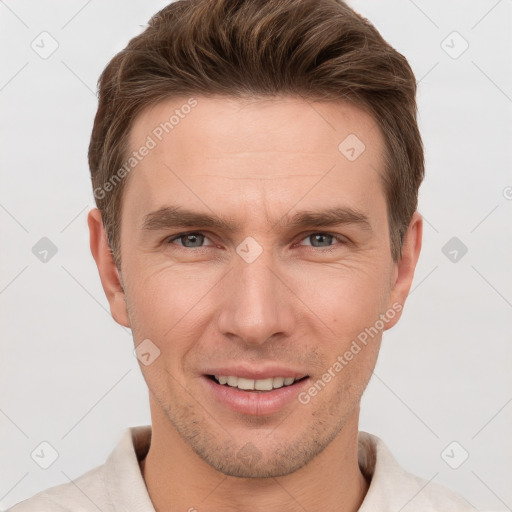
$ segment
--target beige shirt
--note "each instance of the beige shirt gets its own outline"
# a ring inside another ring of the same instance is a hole
[[[103,465],[97,467],[70,482],[47,489],[12,507],[8,512],[110,512],[155,512],[142,476],[139,463],[147,455],[151,437],[151,425],[128,428],[124,431],[120,441]],[[446,488],[413,475],[403,470],[398,464],[381,439],[365,432],[359,432],[359,464],[366,477],[371,480],[368,492],[358,512],[468,512],[476,510],[461,498]]]

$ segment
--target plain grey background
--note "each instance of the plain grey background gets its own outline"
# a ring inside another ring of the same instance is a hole
[[[451,1],[401,0],[360,0],[351,2],[411,64],[419,83],[419,120],[426,151],[426,179],[420,191],[420,210],[425,220],[423,249],[401,322],[385,334],[379,361],[363,400],[360,428],[382,437],[400,463],[409,471],[452,488],[479,509],[511,510],[512,399],[511,344],[512,278],[510,270],[512,251],[511,221],[512,200],[511,149],[512,133],[512,4],[511,0]],[[7,508],[41,490],[71,480],[104,462],[125,427],[150,423],[147,389],[134,356],[131,332],[113,322],[88,245],[87,212],[94,206],[86,155],[96,104],[96,80],[110,58],[145,27],[148,18],[167,3],[162,1],[1,1],[0,8],[1,73],[0,78],[1,119],[0,256],[1,357],[0,362],[0,509]],[[41,468],[30,455],[47,441],[59,455],[48,469]],[[41,247],[49,251],[44,262],[36,256]]]

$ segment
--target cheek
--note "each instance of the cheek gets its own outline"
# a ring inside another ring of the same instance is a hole
[[[305,272],[296,275],[294,280],[301,296],[310,310],[343,339],[348,336],[355,335],[362,329],[373,324],[386,307],[389,288],[387,276],[387,270],[374,259],[368,263],[353,260],[353,262],[345,261],[341,263],[325,265],[313,265]]]
[[[330,371],[336,375],[331,393],[335,393],[329,406],[336,409],[344,404],[349,404],[359,399],[370,378],[377,359],[383,330],[383,326],[380,315],[385,311],[389,289],[385,265],[379,265],[374,259],[372,265],[347,264],[326,270],[325,265],[309,273],[309,278],[303,290],[305,301],[309,307],[322,321],[322,337],[321,350],[323,354],[323,366],[321,373]]]
[[[172,347],[175,353],[186,351],[188,347],[193,345],[198,330],[202,328],[207,316],[204,308],[207,307],[208,301],[206,296],[220,278],[212,273],[191,272],[189,268],[186,272],[168,265],[150,268],[141,264],[130,268],[131,274],[137,278],[130,280],[129,299],[136,321],[132,327],[134,337],[137,342],[147,338],[151,339],[159,347],[162,352]]]
[[[132,284],[130,291],[140,313],[144,313],[144,318],[154,320],[166,320],[170,323],[183,310],[189,309],[189,305],[200,291],[200,284],[194,280],[192,275],[186,276],[176,271],[172,264],[167,263],[161,266],[155,266],[142,258],[131,268]]]

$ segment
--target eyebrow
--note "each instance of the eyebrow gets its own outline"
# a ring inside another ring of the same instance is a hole
[[[156,231],[174,228],[191,227],[211,228],[232,233],[240,232],[242,227],[239,223],[229,219],[190,210],[176,206],[166,206],[145,215],[142,226],[142,231]],[[371,224],[367,216],[362,212],[349,207],[335,207],[318,211],[300,211],[291,216],[286,214],[273,225],[283,223],[293,229],[308,227],[323,227],[343,225],[356,225],[365,231],[372,232]]]

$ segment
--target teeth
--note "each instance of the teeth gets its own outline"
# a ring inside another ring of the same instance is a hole
[[[273,380],[273,388],[279,388],[283,386],[284,382],[285,379],[281,377],[274,377]]]
[[[262,379],[254,381],[254,389],[258,390],[267,391],[272,390],[273,388],[273,378],[268,378],[266,379]]]
[[[236,379],[238,380],[237,386],[239,389],[246,390],[254,390],[255,385],[255,381],[251,379],[240,378]]]
[[[221,384],[225,385],[226,384],[231,387],[236,387],[242,390],[249,390],[268,391],[290,385],[294,383],[296,379],[292,377],[276,377],[256,380],[233,376],[229,376],[215,375],[215,379]]]

